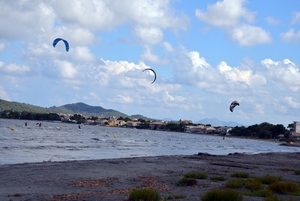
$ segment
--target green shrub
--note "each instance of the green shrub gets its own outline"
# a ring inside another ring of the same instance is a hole
[[[300,195],[300,189],[298,185],[292,182],[285,182],[275,181],[277,182],[272,183],[268,186],[268,190],[269,189],[273,192],[281,194],[291,194]]]
[[[152,189],[132,189],[129,196],[129,200],[132,201],[160,201],[161,197],[159,193],[159,192],[156,191]]]
[[[287,172],[292,171],[290,168],[282,168],[282,171]]]
[[[170,200],[175,199],[182,199],[187,197],[184,195],[170,195],[165,197],[164,197],[162,201]]]
[[[212,180],[215,181],[224,181],[227,179],[223,176],[213,176],[209,178]]]
[[[290,199],[286,200],[282,198],[278,198],[277,195],[273,195],[273,196],[268,197],[263,201],[298,201],[292,198],[288,198]]]
[[[252,191],[257,190],[263,189],[262,188],[263,186],[261,181],[257,179],[249,179],[251,180],[247,180],[245,183],[246,188]]]
[[[246,172],[236,172],[231,175],[232,177],[243,178],[248,178],[249,176],[250,175]]]
[[[300,170],[295,170],[294,173],[296,175],[300,175]]]
[[[197,180],[195,179],[187,178],[185,177],[181,179],[177,182],[178,187],[179,186],[193,186],[197,185]]]
[[[17,193],[13,195],[16,197],[21,197],[23,195],[21,193]]]
[[[230,171],[230,168],[228,166],[227,169],[221,170],[226,173]]]
[[[283,179],[280,177],[269,175],[265,175],[267,176],[257,178],[264,184],[270,184],[277,181],[281,181]]]
[[[244,183],[245,185],[245,180],[241,179],[233,179],[226,182],[226,187],[231,188],[239,188],[243,187]]]
[[[243,199],[242,195],[237,191],[233,189],[229,189],[221,190],[212,189],[201,196],[201,201],[242,201]]]
[[[273,195],[271,191],[268,189],[260,189],[262,190],[248,191],[243,192],[243,195],[248,196],[263,197],[268,197]]]
[[[190,172],[188,173],[187,173],[183,176],[186,178],[201,179],[206,179],[208,177],[207,173],[201,172]]]

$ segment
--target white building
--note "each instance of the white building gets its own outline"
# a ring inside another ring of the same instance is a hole
[[[294,132],[299,133],[300,133],[300,122],[298,121],[294,121]]]

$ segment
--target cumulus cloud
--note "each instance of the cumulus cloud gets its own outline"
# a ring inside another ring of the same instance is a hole
[[[162,41],[163,37],[163,33],[161,29],[157,27],[136,27],[133,31],[134,35],[135,35],[143,42],[147,44],[149,44],[153,45],[158,43]]]
[[[245,83],[250,86],[258,86],[266,84],[267,81],[266,78],[258,74],[254,74],[251,69],[245,70],[241,70],[237,68],[233,68],[227,65],[227,63],[223,61],[218,65],[218,69],[220,73],[224,75],[226,79],[227,80],[231,82],[237,82],[235,83],[241,82]]]
[[[55,63],[57,67],[61,77],[67,79],[74,79],[76,77],[77,73],[78,73],[76,69],[73,65],[73,64],[67,61],[64,61],[56,60]]]
[[[96,60],[95,56],[91,53],[89,49],[86,47],[78,46],[80,47],[77,47],[73,50],[75,51],[72,56],[74,56],[74,59],[77,60],[87,62],[92,62]]]
[[[174,69],[174,79],[179,82],[185,84],[189,85],[202,87],[208,89],[210,88],[218,82],[218,75],[216,71],[211,67],[209,63],[206,62],[205,58],[201,57],[200,56],[199,52],[195,51],[188,52],[185,48],[182,48],[179,55],[175,55],[174,64],[175,68]]]
[[[265,59],[260,63],[267,69],[266,74],[270,80],[280,85],[284,88],[289,88],[294,91],[298,91],[300,88],[300,75],[299,68],[291,61],[287,59],[285,59],[282,61],[274,61],[271,59]]]
[[[183,84],[199,87],[206,90],[221,94],[233,92],[240,92],[246,89],[255,89],[266,84],[267,80],[265,76],[254,71],[249,67],[245,66],[241,67],[230,67],[227,63],[223,61],[215,68],[210,65],[204,58],[200,56],[199,52],[195,51],[188,52],[183,48],[181,54],[174,62],[176,67],[174,72],[175,78],[173,78]]]
[[[121,0],[111,1],[89,1],[82,3],[81,1],[75,0],[71,1],[67,0],[65,1],[56,1],[55,4],[51,4],[51,6],[55,7],[56,14],[65,24],[69,24],[73,26],[77,25],[79,23],[81,27],[86,30],[110,30],[122,24],[128,23],[133,24],[132,28],[132,32],[141,42],[145,42],[147,44],[156,44],[162,40],[163,36],[163,29],[177,30],[184,29],[188,26],[188,19],[185,15],[175,16],[170,5],[170,0],[161,1],[155,2],[148,0],[142,2],[138,0],[133,0],[129,2]],[[64,11],[68,10],[68,12]]]
[[[242,46],[248,46],[255,45],[263,43],[269,43],[273,41],[269,33],[262,28],[257,26],[252,25],[255,19],[255,13],[247,10],[245,6],[246,0],[224,0],[207,6],[207,12],[196,9],[196,15],[198,19],[210,25],[224,29],[227,33],[230,39],[236,42]]]
[[[249,25],[243,25],[238,27],[237,27],[229,31],[229,36],[233,41],[237,41],[239,45],[244,46],[250,46],[258,44],[267,43],[271,43],[272,41],[272,39],[269,33],[264,30],[260,27],[253,26]]]
[[[300,42],[300,31],[296,32],[293,31],[295,30],[291,28],[290,30],[289,28],[289,31],[280,34],[281,39],[285,42],[290,42],[294,41],[296,42]]]
[[[285,97],[284,99],[285,103],[293,108],[295,108],[300,109],[300,102],[294,100],[293,97]]]
[[[238,25],[240,23],[241,19],[243,19],[247,22],[251,23],[253,22],[255,17],[255,13],[253,12],[248,11],[244,6],[246,0],[225,0],[221,1],[216,2],[218,3],[212,4],[207,6],[207,11],[205,12],[198,9],[196,11],[196,15],[200,20],[217,27],[230,27]]]
[[[163,58],[160,58],[159,56],[152,52],[152,51],[151,47],[147,46],[144,47],[144,52],[140,57],[140,59],[144,62],[148,62],[146,61],[156,64],[160,64],[164,65],[168,63],[168,60]]]
[[[151,0],[141,1],[137,0],[127,1],[120,0],[112,1],[96,1],[88,0],[83,2],[79,0],[53,1],[33,0],[31,1],[5,2],[0,2],[1,11],[0,18],[1,27],[0,28],[0,37],[3,39],[13,39],[17,38],[26,41],[30,40],[40,44],[46,41],[51,45],[53,38],[60,37],[67,39],[71,44],[70,51],[77,46],[84,46],[93,44],[100,39],[94,32],[101,31],[108,31],[116,28],[121,25],[128,25],[132,33],[142,45],[146,44],[155,45],[162,42],[165,28],[175,32],[179,30],[186,30],[189,23],[188,17],[183,14],[177,15],[171,5],[171,1],[167,0],[155,2]]]
[[[4,62],[0,62],[0,71],[7,73],[5,74],[14,75],[19,75],[30,74],[28,73],[32,70],[26,65],[19,65],[14,63],[10,63],[6,64]]]

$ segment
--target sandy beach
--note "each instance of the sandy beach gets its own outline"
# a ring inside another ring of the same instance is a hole
[[[225,188],[226,181],[214,181],[210,179],[213,176],[224,176],[228,179],[231,179],[231,174],[235,172],[246,172],[253,176],[263,176],[268,175],[281,176],[284,180],[300,182],[300,175],[295,175],[294,171],[300,169],[300,153],[270,153],[250,155],[243,154],[213,155],[203,153],[186,156],[165,156],[111,159],[79,161],[30,163],[0,166],[0,200],[5,201],[29,201],[43,200],[47,201],[70,200],[109,200],[114,201],[119,200],[123,201],[128,200],[128,196],[131,189],[147,187],[158,190],[163,197],[173,195],[183,195],[187,197],[177,200],[200,200],[200,195],[211,189],[216,188],[220,189]],[[196,186],[178,186],[177,183],[185,174],[192,171],[204,172],[208,175],[208,179],[198,179]],[[244,200],[254,201],[265,200],[261,197],[252,197],[244,196]]]

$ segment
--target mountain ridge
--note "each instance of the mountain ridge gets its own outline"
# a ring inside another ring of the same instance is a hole
[[[100,106],[93,106],[86,104],[82,102],[67,104],[61,106],[43,107],[33,105],[25,103],[16,102],[12,101],[8,101],[0,99],[0,111],[11,110],[17,112],[23,112],[44,113],[55,113],[74,114],[78,114],[94,116],[98,116],[105,117],[105,118],[113,116],[127,118],[125,117],[138,118],[143,118],[147,120],[148,120],[152,119],[139,114],[132,115],[128,115],[119,111],[111,109],[106,109]]]
[[[106,109],[100,106],[93,106],[86,104],[82,102],[67,104],[61,106],[43,107],[33,105],[25,103],[15,102],[8,101],[0,99],[0,111],[11,110],[18,112],[22,112],[45,113],[54,113],[75,114],[79,114],[93,116],[100,116],[105,118],[113,116],[117,117],[130,118],[150,120],[156,120],[139,114],[132,115],[128,115],[119,111],[111,109]],[[201,123],[202,124],[209,124],[213,126],[228,126],[233,127],[238,126],[242,126],[242,124],[230,121],[228,122],[219,120],[215,118],[206,118],[193,123],[197,124]],[[163,121],[172,121],[172,118],[164,118]]]

